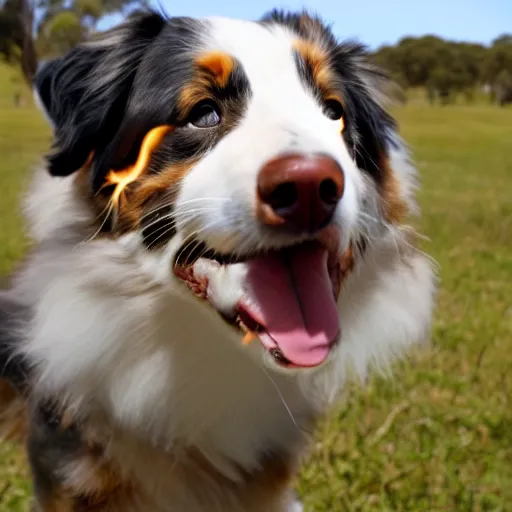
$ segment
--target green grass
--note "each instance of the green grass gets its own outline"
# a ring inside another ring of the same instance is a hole
[[[428,107],[417,99],[396,112],[404,135],[413,148],[423,181],[420,199],[423,209],[422,229],[432,240],[424,246],[440,264],[442,281],[431,349],[419,353],[395,368],[394,380],[373,379],[366,388],[354,385],[343,407],[321,425],[310,463],[305,467],[298,485],[308,511],[425,511],[429,510],[494,511],[512,510],[512,374],[510,370],[512,338],[512,111],[485,106]],[[48,131],[32,106],[14,110],[5,99],[9,85],[4,79],[5,69],[0,68],[0,274],[9,271],[26,248],[17,209],[19,195],[32,164],[48,143]],[[14,446],[0,443],[0,511],[25,511],[30,488],[22,456]]]
[[[16,87],[22,87],[17,81],[13,82],[12,78],[17,76],[13,69],[0,62],[0,276],[5,274],[11,269],[13,264],[21,257],[25,249],[25,245],[19,213],[19,198],[30,174],[31,169],[38,163],[38,159],[49,146],[50,135],[47,124],[39,113],[33,106],[31,97],[25,88],[22,89],[25,102],[24,106],[17,108],[13,106],[12,96]]]

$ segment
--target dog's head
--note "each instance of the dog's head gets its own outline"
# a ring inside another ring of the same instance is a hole
[[[400,227],[411,207],[414,175],[393,121],[380,104],[384,77],[367,62],[364,49],[357,44],[338,43],[323,22],[306,14],[290,15],[274,12],[259,22],[178,18],[165,19],[157,14],[136,14],[120,27],[74,49],[67,56],[45,65],[36,78],[36,89],[55,130],[55,149],[49,157],[49,173],[62,177],[75,173],[80,190],[97,223],[93,231],[114,241],[133,236],[148,254],[163,254],[167,257],[150,260],[165,266],[171,282],[201,299],[200,308],[213,308],[225,321],[226,334],[235,332],[237,342],[243,350],[243,340],[259,347],[251,351],[275,368],[317,367],[326,361],[340,340],[349,353],[359,351],[367,362],[378,349],[369,350],[376,336],[391,340],[419,337],[429,320],[431,289],[430,271],[418,254],[404,256],[410,246]]]

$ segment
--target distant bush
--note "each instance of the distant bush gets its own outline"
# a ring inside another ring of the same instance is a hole
[[[477,89],[487,89],[491,94],[491,98],[502,105],[512,101],[512,35],[503,35],[495,39],[489,47],[474,43],[448,41],[431,35],[420,37],[405,37],[394,46],[382,46],[372,56],[373,61],[378,65],[388,70],[392,78],[404,88],[424,87],[431,103],[439,102],[443,104],[454,102],[457,96],[461,95],[469,102],[473,101]]]

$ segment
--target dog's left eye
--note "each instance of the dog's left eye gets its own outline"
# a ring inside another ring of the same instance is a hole
[[[341,103],[334,99],[330,99],[325,101],[323,109],[325,115],[332,120],[340,120],[344,115],[344,109]]]
[[[219,108],[212,101],[203,101],[194,106],[191,111],[188,118],[188,123],[198,128],[209,128],[220,124],[221,118]]]

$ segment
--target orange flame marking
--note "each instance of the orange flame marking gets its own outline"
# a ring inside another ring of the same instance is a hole
[[[116,185],[113,193],[111,199],[113,205],[118,205],[120,201],[122,193],[126,187],[140,177],[147,167],[153,151],[158,147],[165,135],[172,131],[173,127],[168,125],[164,125],[151,129],[145,136],[142,142],[140,151],[136,162],[132,165],[123,170],[115,171],[111,170],[106,177],[106,185]]]
[[[339,130],[341,134],[342,133],[345,127],[344,119],[342,116],[339,121],[340,121],[340,126]]]

